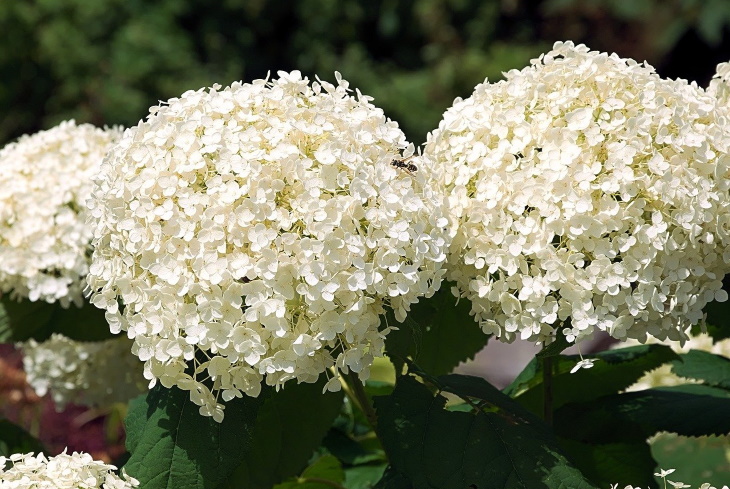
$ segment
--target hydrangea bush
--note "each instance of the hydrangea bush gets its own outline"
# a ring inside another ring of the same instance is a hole
[[[388,328],[380,329],[380,319],[387,306],[401,322],[412,304],[440,287],[449,232],[439,189],[428,186],[422,172],[412,172],[392,164],[409,147],[401,130],[362,94],[351,95],[347,82],[337,75],[337,84],[303,79],[299,72],[279,73],[279,78],[189,92],[152,110],[147,120],[128,130],[105,161],[90,200],[95,250],[88,280],[95,304],[106,309],[113,331],[126,330],[150,380],[186,389],[203,414],[223,419],[223,400],[259,394],[262,380],[277,387],[287,381],[314,382],[323,374],[330,377],[325,389],[339,390],[338,371],[356,373],[366,381],[373,358],[382,355]],[[212,380],[212,390],[202,381]]]
[[[188,92],[157,107],[110,148],[86,195],[93,255],[86,280],[92,303],[104,311],[110,332],[128,337],[82,345],[51,334],[60,331],[91,341],[81,308],[72,316],[39,308],[39,300],[0,301],[0,341],[26,339],[26,367],[32,384],[55,391],[60,400],[123,397],[117,381],[142,370],[150,391],[130,401],[125,422],[128,456],[120,479],[86,455],[61,455],[59,461],[26,453],[39,442],[19,427],[0,419],[0,487],[94,487],[174,489],[367,489],[566,489],[690,487],[665,478],[672,473],[646,440],[665,430],[690,437],[730,434],[730,359],[700,348],[703,341],[726,342],[730,331],[725,274],[730,263],[728,153],[730,113],[716,80],[708,91],[684,81],[662,79],[649,66],[562,42],[524,70],[507,72],[505,81],[479,84],[469,99],[457,99],[420,154],[407,142],[398,125],[336,73],[336,84],[281,71],[276,78]],[[483,379],[450,372],[484,346],[488,338],[537,342],[544,347],[511,384],[500,391]],[[600,330],[633,343],[593,354],[566,355],[562,350]],[[668,364],[678,384],[632,389],[646,373]],[[715,467],[693,483],[720,486]],[[654,342],[683,341],[681,350]]]
[[[620,338],[685,340],[687,329],[700,321],[705,303],[728,300],[721,281],[730,263],[728,176],[730,134],[727,113],[716,106],[716,99],[694,84],[660,78],[651,66],[562,42],[526,68],[505,73],[505,81],[479,84],[469,98],[457,101],[444,115],[438,129],[429,134],[423,156],[434,160],[449,199],[448,209],[458,223],[458,234],[451,245],[448,278],[456,282],[456,293],[472,302],[472,312],[484,332],[508,341],[518,338],[538,342],[551,342],[562,328],[569,341],[585,339],[598,329]]]

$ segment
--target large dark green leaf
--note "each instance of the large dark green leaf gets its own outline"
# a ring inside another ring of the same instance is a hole
[[[251,447],[244,459],[221,487],[228,489],[267,489],[289,477],[300,473],[315,450],[319,445],[340,411],[343,399],[343,393],[322,393],[324,378],[315,384],[286,384],[284,388],[268,397],[259,410],[252,436]]]
[[[720,435],[730,433],[730,394],[727,390],[697,384],[657,388],[606,396],[589,402],[578,402],[567,404],[555,412],[554,429],[559,436],[589,443],[613,443],[642,441],[660,431],[665,431],[687,436]]]
[[[581,369],[574,373],[569,373],[581,358],[576,355],[552,357],[553,368],[552,389],[554,410],[568,402],[587,401],[625,389],[642,377],[644,373],[666,363],[679,358],[669,347],[662,345],[640,345],[631,347],[607,351],[584,357],[597,359],[594,366],[588,369]],[[543,404],[542,364],[534,358],[512,384],[505,389],[505,393],[515,398],[524,406],[536,413],[541,413]]]
[[[730,360],[726,357],[699,350],[692,350],[688,352],[680,355],[680,359],[672,362],[672,371],[677,375],[682,377],[700,380],[709,385],[730,389]]]
[[[32,302],[28,300],[17,301],[11,299],[6,294],[0,298],[0,342],[11,342],[26,341],[32,338],[42,342],[51,335],[52,331],[49,326],[49,322],[53,314],[56,305],[40,301]]]
[[[103,311],[85,302],[81,308],[72,305],[68,308],[64,308],[58,303],[51,304],[40,301],[32,302],[28,300],[15,301],[4,295],[0,300],[0,342],[7,342],[26,341],[32,338],[38,341],[44,341],[53,333],[59,333],[69,338],[79,341],[96,341],[113,338]]]
[[[226,402],[224,422],[218,423],[211,418],[201,416],[196,405],[190,401],[188,393],[177,388],[167,389],[158,385],[147,394],[131,401],[126,421],[127,448],[131,456],[125,467],[128,473],[137,479],[145,489],[205,489],[217,487],[236,467],[252,448],[253,430],[261,400],[247,397]]]
[[[8,456],[15,453],[27,453],[31,452],[38,453],[46,451],[41,442],[21,427],[6,419],[0,418],[0,456]]]
[[[409,480],[415,489],[460,489],[471,488],[484,489],[593,488],[578,470],[571,466],[560,452],[557,442],[539,419],[518,406],[515,413],[500,406],[513,406],[514,402],[479,378],[453,375],[436,379],[441,388],[460,392],[473,408],[470,412],[450,411],[445,408],[446,399],[440,395],[434,395],[428,387],[410,376],[401,376],[392,395],[377,398],[375,403],[379,417],[378,431],[393,469],[399,477]],[[396,487],[382,484],[377,487]]]
[[[631,443],[588,444],[565,439],[561,439],[559,443],[570,459],[585,476],[600,487],[608,487],[612,484],[618,484],[622,488],[628,485],[645,488],[656,488],[656,482],[652,474],[656,472],[657,464],[653,458],[650,446],[643,440]]]
[[[465,300],[457,301],[450,291],[450,284],[445,282],[432,298],[423,298],[416,304],[412,305],[405,322],[401,324],[396,322],[390,314],[388,320],[389,324],[394,324],[400,329],[390,332],[386,339],[386,350],[396,367],[396,372],[400,372],[405,359],[409,358],[419,365],[424,371],[432,375],[442,375],[450,372],[461,362],[471,358],[486,345],[489,336],[483,333],[470,314],[470,302]]]

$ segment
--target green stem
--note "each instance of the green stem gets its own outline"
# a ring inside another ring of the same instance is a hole
[[[553,423],[553,394],[552,390],[553,370],[553,357],[547,356],[542,359],[543,381],[543,399],[544,397],[543,413],[545,422],[551,427]]]
[[[350,371],[348,373],[342,375],[343,385],[343,389],[353,402],[365,415],[372,429],[375,431],[377,427],[377,415],[373,407],[364,390],[364,386],[357,375],[354,372]]]

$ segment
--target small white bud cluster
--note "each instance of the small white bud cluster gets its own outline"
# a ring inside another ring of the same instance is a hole
[[[472,301],[472,312],[483,330],[508,342],[518,338],[538,342],[551,342],[561,329],[570,342],[583,339],[600,329],[619,339],[655,337],[682,340],[688,327],[701,321],[703,305],[712,300],[728,300],[720,282],[730,267],[730,171],[730,117],[705,90],[684,81],[663,79],[649,66],[568,43],[556,43],[553,50],[532,61],[531,67],[506,73],[506,81],[479,84],[470,98],[456,101],[427,141],[423,157],[442,173],[433,177],[443,184],[458,231],[451,245],[447,278],[457,283],[455,293]]]
[[[41,343],[31,340],[19,345],[23,353],[23,366],[29,383],[38,396],[43,396],[50,391],[57,409],[61,410],[69,403],[94,407],[107,406],[119,402],[124,403],[146,391],[147,385],[143,375],[143,363],[130,352],[132,341],[125,336],[102,341],[78,342],[59,334],[53,334],[49,339]]]

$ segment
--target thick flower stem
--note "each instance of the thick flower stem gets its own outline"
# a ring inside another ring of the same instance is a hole
[[[372,429],[375,431],[377,427],[377,415],[364,389],[364,386],[358,376],[351,371],[346,374],[342,374],[343,388],[348,396],[365,415]]]
[[[546,423],[551,427],[553,423],[553,398],[552,387],[553,365],[553,357],[547,356],[542,359],[543,375],[543,396],[544,400],[543,411],[543,416]]]

